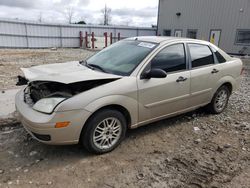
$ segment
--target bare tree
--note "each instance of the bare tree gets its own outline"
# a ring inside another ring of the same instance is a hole
[[[40,12],[38,17],[38,21],[41,22],[42,22],[42,12]]]
[[[101,10],[101,11],[103,15],[104,20],[103,21],[104,26],[105,25],[109,25],[111,21],[111,14],[110,16],[111,12],[111,8],[108,8],[106,5],[106,3],[104,9]]]
[[[72,7],[68,7],[65,12],[65,15],[68,22],[70,25],[72,23],[72,19],[75,13],[73,8]]]

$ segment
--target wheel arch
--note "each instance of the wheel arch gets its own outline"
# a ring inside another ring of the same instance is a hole
[[[106,96],[98,99],[90,103],[86,106],[85,107],[86,110],[92,113],[94,113],[101,109],[108,108],[113,108],[120,111],[125,114],[130,114],[125,116],[129,117],[129,125],[133,126],[133,125],[137,124],[138,118],[138,102],[136,99],[136,97],[134,98],[128,96],[120,95],[112,95],[110,96]]]
[[[226,82],[222,84],[219,88],[223,86],[226,86],[229,90],[231,96],[233,90],[233,86],[231,82]]]
[[[237,84],[235,79],[231,76],[226,76],[222,78],[217,82],[217,87],[215,87],[213,91],[213,96],[214,94],[220,87],[224,85],[227,86],[230,92],[230,94],[237,88],[236,86]]]
[[[107,110],[111,109],[112,110],[116,110],[123,114],[126,120],[126,121],[128,128],[131,126],[131,116],[129,112],[124,106],[116,104],[109,104],[111,105],[107,105],[102,107],[98,109],[90,115],[90,116],[85,123],[86,125],[87,123],[90,119],[94,117],[95,114],[103,110]]]
[[[107,110],[109,109],[116,110],[123,114],[127,123],[127,128],[129,129],[131,125],[131,116],[128,110],[124,107],[120,105],[116,104],[109,104],[111,105],[107,105],[102,107],[98,109],[89,116],[85,122],[82,128],[79,139],[79,143],[81,141],[83,136],[84,136],[84,131],[85,131],[87,127],[86,126],[91,119],[94,118],[95,114],[96,114],[101,111],[106,109]]]
[[[222,83],[222,84],[218,86],[214,94],[213,95],[213,96],[210,103],[207,105],[205,107],[207,111],[213,114],[218,114],[222,112],[226,107],[228,103],[228,100],[233,90],[233,86],[231,82],[226,82]],[[217,95],[220,90],[221,87],[221,90],[224,85],[225,87],[224,86],[225,90],[227,88],[229,92],[229,95],[227,95],[227,100],[225,102],[225,106],[221,109],[217,109],[219,108],[214,106],[216,106],[216,99],[218,95]]]

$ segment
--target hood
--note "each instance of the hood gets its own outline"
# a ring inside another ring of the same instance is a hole
[[[31,82],[32,81],[51,81],[63,83],[67,84],[77,82],[91,80],[110,79],[119,78],[123,77],[117,75],[105,73],[93,70],[90,69],[83,65],[81,65],[78,61],[74,61],[72,62],[60,63],[44,65],[36,66],[29,68],[21,68],[24,74],[25,78]]]

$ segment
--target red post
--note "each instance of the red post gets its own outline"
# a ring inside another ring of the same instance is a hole
[[[112,31],[110,34],[110,44],[112,44]]]
[[[82,48],[83,39],[82,35],[82,31],[80,31],[80,48]]]
[[[120,33],[118,33],[118,41],[120,41]]]
[[[105,41],[105,47],[107,47],[107,32],[104,33]]]
[[[89,33],[85,32],[85,46],[87,49],[88,45],[88,34]]]
[[[92,40],[91,38],[92,44],[92,49],[94,49],[94,32],[92,32]]]
[[[112,33],[110,33],[110,44],[114,43],[113,42],[112,39],[113,41]]]

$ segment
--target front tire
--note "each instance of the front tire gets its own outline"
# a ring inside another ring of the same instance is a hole
[[[124,138],[126,133],[127,126],[126,124],[126,120],[122,113],[118,111],[110,109],[105,109],[100,111],[93,115],[84,127],[81,138],[81,140],[84,146],[89,152],[97,154],[101,154],[109,152],[116,148],[121,142]]]
[[[230,92],[227,86],[224,85],[222,86],[218,89],[214,95],[212,100],[211,103],[207,105],[207,109],[210,113],[217,114],[218,114],[224,111],[227,106],[230,95]]]

